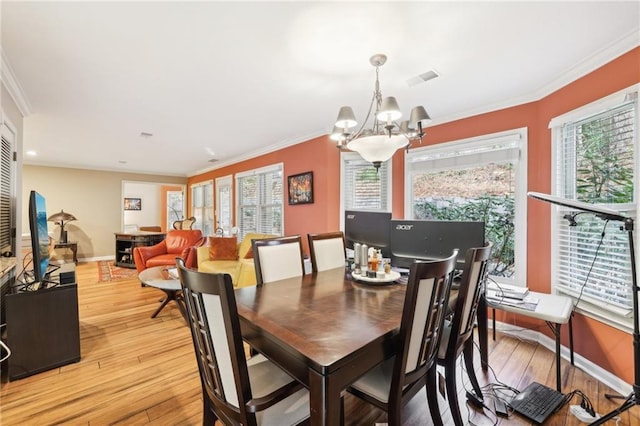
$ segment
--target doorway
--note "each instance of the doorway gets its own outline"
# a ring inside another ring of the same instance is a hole
[[[183,184],[162,183],[154,182],[123,181],[122,188],[122,199],[129,198],[140,199],[140,208],[136,210],[126,210],[122,205],[122,230],[126,232],[139,230],[140,226],[160,226],[164,232],[173,229],[172,225],[174,221],[183,219],[186,207],[184,194],[187,186]]]

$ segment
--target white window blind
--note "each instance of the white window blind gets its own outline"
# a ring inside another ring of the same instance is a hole
[[[614,208],[631,217],[636,217],[634,201],[637,114],[635,102],[626,102],[618,106],[583,119],[565,123],[555,129],[556,145],[556,194],[562,197]],[[571,226],[567,218],[576,213],[569,208],[554,206],[554,240],[556,244],[554,260],[554,281],[556,290],[609,313],[613,317],[629,317],[632,313],[632,286],[628,238],[627,233],[620,229],[622,222],[609,223],[588,213],[580,213],[575,216],[576,226]]]
[[[389,161],[383,163],[377,172],[371,163],[366,161],[356,154],[345,153],[343,156],[343,176],[342,185],[344,210],[351,210],[386,211],[391,211],[390,188],[390,178],[391,174]]]
[[[192,186],[192,215],[197,219],[193,226],[194,229],[200,229],[205,236],[213,234],[213,183],[210,181]]]
[[[1,138],[0,157],[0,250],[5,251],[12,251],[12,208],[13,186],[13,149],[12,144],[3,134]]]
[[[238,218],[237,222],[239,230],[238,238],[242,239],[248,233],[264,233],[278,235],[283,235],[283,188],[282,165],[251,171],[237,175],[236,179],[238,211]]]

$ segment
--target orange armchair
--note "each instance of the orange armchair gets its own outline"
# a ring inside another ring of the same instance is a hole
[[[166,235],[165,240],[153,246],[141,247],[135,247],[133,251],[135,265],[138,272],[139,273],[148,268],[156,266],[176,266],[175,258],[179,257],[183,258],[187,267],[192,268],[197,267],[197,258],[191,248],[203,245],[206,241],[200,230],[171,230]]]

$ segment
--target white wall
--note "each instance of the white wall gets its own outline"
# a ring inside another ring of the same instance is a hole
[[[123,226],[129,226],[134,225],[139,226],[161,226],[161,213],[160,209],[161,203],[160,197],[161,197],[160,185],[152,183],[130,182],[123,182],[123,198],[141,198],[141,210],[123,210]]]

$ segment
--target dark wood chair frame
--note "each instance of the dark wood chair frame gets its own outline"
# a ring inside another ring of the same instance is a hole
[[[484,247],[468,249],[465,256],[465,265],[462,275],[460,285],[451,320],[451,329],[444,358],[438,357],[438,364],[444,366],[447,399],[455,425],[460,426],[464,424],[460,413],[456,382],[456,364],[458,358],[462,353],[466,370],[476,396],[482,399],[482,392],[476,376],[473,364],[473,332],[479,301],[487,273],[487,264],[489,260],[492,246],[490,242]],[[463,317],[465,306],[470,302],[471,306],[465,322]]]
[[[307,235],[312,266],[312,272],[317,272],[317,266],[316,253],[315,253],[313,241],[325,239],[336,239],[340,238],[342,240],[343,252],[346,246],[344,237],[344,233],[341,231],[334,231],[336,232],[318,233],[313,233]]]
[[[177,265],[182,287],[202,385],[203,407],[203,425],[213,425],[218,418],[225,424],[255,426],[256,422],[255,413],[272,406],[301,389],[302,385],[294,380],[266,396],[254,399],[252,396],[247,365],[241,335],[240,325],[231,277],[227,274],[202,273],[186,268],[182,259],[178,258]],[[238,403],[240,408],[235,407],[226,401],[216,354],[214,350],[203,300],[204,294],[215,295],[220,297],[225,330],[227,335],[234,377],[238,391]]]
[[[388,425],[393,426],[401,425],[401,409],[419,391],[426,386],[427,401],[434,425],[439,426],[443,425],[437,402],[436,369],[436,361],[456,263],[457,249],[453,254],[448,258],[436,261],[415,261],[410,270],[398,339],[396,357],[394,363],[389,398],[386,404],[352,387],[348,388],[349,392],[380,408],[388,413]],[[431,307],[426,318],[426,324],[420,350],[419,366],[410,372],[406,373],[407,362],[410,346],[410,339],[415,317],[415,310],[418,303]],[[418,300],[421,279],[434,279],[436,287],[431,293],[430,301]]]
[[[260,257],[259,252],[259,247],[296,243],[299,245],[300,257],[299,259],[302,273],[304,275],[304,264],[301,235],[296,235],[294,236],[289,236],[272,238],[262,239],[256,239],[252,240],[252,247],[256,277],[257,285],[262,285],[264,282]],[[292,259],[290,260],[293,262],[296,260]]]

